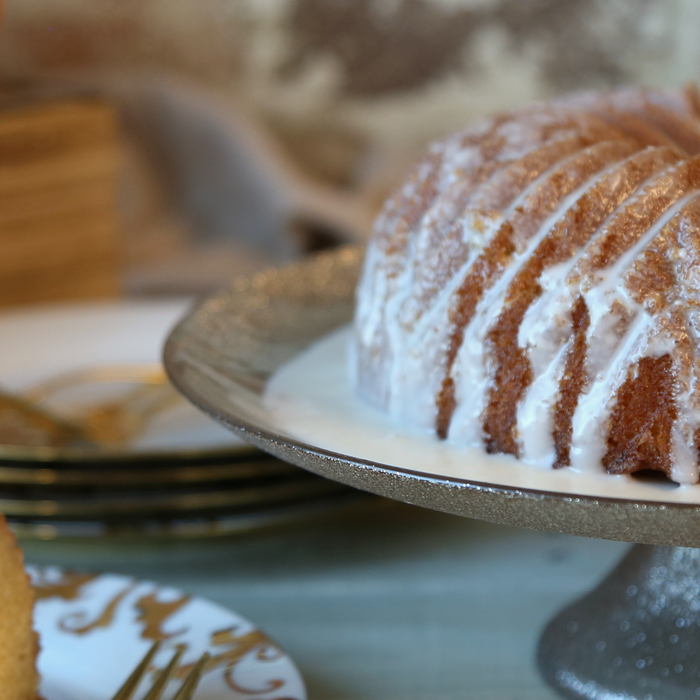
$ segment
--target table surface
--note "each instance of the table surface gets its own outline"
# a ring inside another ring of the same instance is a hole
[[[289,651],[307,683],[309,700],[514,700],[553,700],[557,696],[541,682],[533,661],[540,629],[557,610],[595,585],[619,560],[629,545],[492,525],[389,502],[384,506],[286,528],[211,541],[111,543],[23,542],[26,559],[31,564],[55,564],[76,569],[122,573],[175,586],[225,605],[254,621]]]

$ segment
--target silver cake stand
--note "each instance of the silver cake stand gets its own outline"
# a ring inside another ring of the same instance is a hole
[[[564,697],[594,700],[688,700],[700,696],[700,549],[700,501],[686,504],[658,499],[646,501],[606,498],[579,493],[531,490],[422,473],[338,454],[284,436],[263,403],[262,394],[269,375],[313,342],[351,320],[361,254],[357,249],[345,249],[287,267],[263,272],[250,279],[242,279],[197,305],[172,333],[165,347],[165,364],[173,384],[198,407],[263,450],[303,468],[354,487],[408,503],[463,516],[536,529],[637,543],[620,564],[595,590],[557,615],[542,632],[537,661],[544,677]]]

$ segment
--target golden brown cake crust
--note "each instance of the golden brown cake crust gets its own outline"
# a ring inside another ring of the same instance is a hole
[[[24,567],[23,555],[3,516],[0,515],[0,609],[2,613],[0,617],[0,700],[37,700],[38,674],[36,668],[36,661],[39,649],[39,639],[32,626],[34,598],[29,579]]]

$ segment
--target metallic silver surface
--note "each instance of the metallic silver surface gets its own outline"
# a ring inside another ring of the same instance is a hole
[[[700,549],[638,546],[634,547],[610,575],[594,591],[561,612],[548,625],[541,639],[538,654],[538,664],[545,679],[565,697],[592,700],[689,700],[700,695]]]

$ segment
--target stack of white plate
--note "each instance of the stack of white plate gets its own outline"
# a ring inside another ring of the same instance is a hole
[[[47,538],[62,537],[146,536],[205,536],[235,533],[329,512],[368,499],[363,494],[281,462],[245,444],[183,400],[155,417],[138,439],[127,445],[86,449],[0,445],[0,509],[19,536]],[[121,302],[57,305],[0,314],[0,387],[20,395],[36,385],[67,374],[106,367],[140,367],[159,364],[162,345],[170,328],[187,309],[187,301]]]

